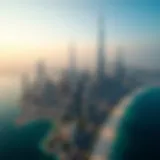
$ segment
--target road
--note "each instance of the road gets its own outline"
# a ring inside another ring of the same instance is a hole
[[[99,138],[96,143],[92,153],[91,156],[90,160],[105,160],[107,159],[107,155],[109,151],[115,131],[116,127],[118,124],[119,120],[122,116],[127,105],[131,100],[134,96],[136,94],[141,91],[143,90],[141,89],[139,89],[137,90],[131,94],[127,96],[116,106],[108,120],[105,122],[99,134]]]

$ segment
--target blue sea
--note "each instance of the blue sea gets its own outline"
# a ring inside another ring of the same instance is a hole
[[[52,127],[50,122],[43,120],[42,120],[31,122],[25,125],[20,127],[15,124],[15,120],[20,114],[21,113],[19,103],[20,98],[21,94],[20,79],[17,77],[0,77],[0,159],[3,160],[12,160],[10,159],[23,160],[50,160],[54,159],[53,156],[43,154],[40,149],[40,146],[39,146],[41,142],[45,137],[48,132],[51,128]]]

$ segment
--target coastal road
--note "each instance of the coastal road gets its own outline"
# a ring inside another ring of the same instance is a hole
[[[111,114],[109,118],[104,124],[100,131],[98,140],[97,141],[93,150],[93,154],[92,152],[90,160],[106,160],[107,158],[108,153],[113,139],[116,127],[117,126],[119,121],[123,114],[125,109],[126,109],[127,105],[131,100],[134,96],[137,93],[142,91],[142,89],[139,89],[137,90],[131,94],[127,96],[123,99],[122,100],[115,108]]]

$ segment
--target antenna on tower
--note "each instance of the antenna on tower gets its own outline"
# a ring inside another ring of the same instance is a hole
[[[106,60],[105,51],[105,25],[104,14],[100,13],[102,14],[99,14],[98,21],[98,43],[97,58],[97,75],[99,79],[100,77],[100,79],[104,77],[105,75],[105,58]]]

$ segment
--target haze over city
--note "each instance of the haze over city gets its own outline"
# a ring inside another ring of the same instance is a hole
[[[31,71],[36,60],[43,59],[50,65],[55,68],[60,67],[66,67],[68,64],[68,50],[71,43],[75,43],[78,65],[79,67],[86,66],[91,68],[95,67],[95,58],[97,46],[97,32],[98,34],[97,18],[102,12],[106,20],[106,51],[107,59],[113,61],[117,47],[122,47],[124,51],[126,61],[131,65],[152,68],[160,67],[159,64],[160,54],[159,56],[160,49],[159,44],[160,38],[160,33],[159,29],[160,25],[160,2],[156,0],[151,1],[147,0],[137,1],[139,0],[110,0],[106,2],[105,0],[93,0],[46,0],[33,0],[35,1],[27,0],[14,0],[16,1],[8,0],[4,1],[0,1],[0,19],[1,23],[0,28],[0,74],[18,74],[24,71]]]
[[[9,160],[11,159],[22,160],[99,160],[105,159],[112,160],[151,159],[157,155],[160,159],[159,151],[160,137],[159,119],[160,111],[160,88],[157,87],[160,85],[160,29],[160,0],[0,0],[0,115],[0,160]]]

